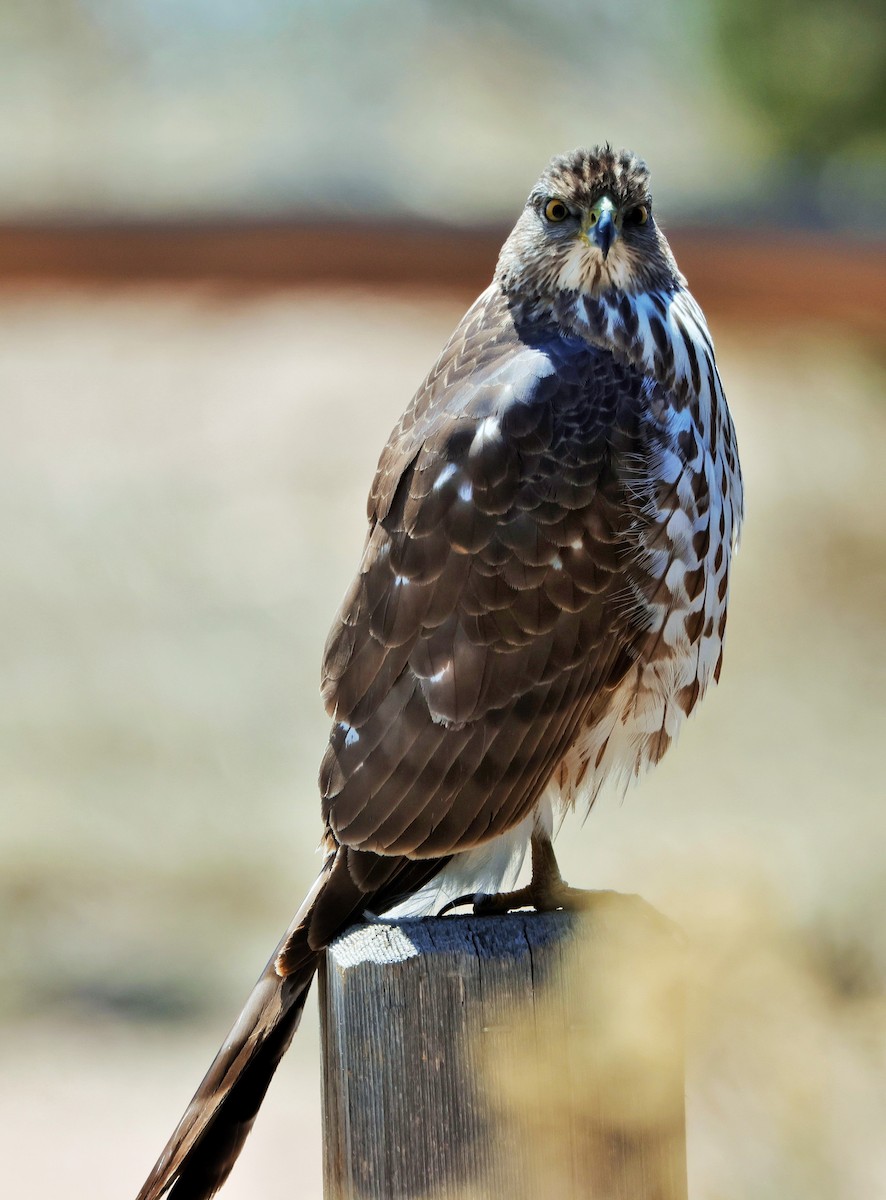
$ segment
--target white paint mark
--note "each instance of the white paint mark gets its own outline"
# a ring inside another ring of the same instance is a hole
[[[412,940],[402,928],[389,922],[386,913],[384,919],[373,918],[368,924],[358,924],[344,934],[337,943],[337,952],[345,961],[359,962],[369,957],[373,963],[397,963],[417,956],[419,952]]]

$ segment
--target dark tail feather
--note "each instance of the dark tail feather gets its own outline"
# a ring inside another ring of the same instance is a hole
[[[168,1192],[167,1200],[209,1200],[228,1176],[249,1132],[274,1073],[295,1032],[324,947],[342,929],[355,920],[370,903],[381,912],[426,883],[441,869],[447,859],[408,860],[402,857],[385,857],[338,846],[327,858],[318,877],[253,990],[247,1002],[136,1200],[158,1200]]]
[[[324,868],[266,967],[173,1134],[138,1195],[137,1200],[157,1200],[169,1191],[168,1200],[209,1200],[228,1176],[249,1132],[271,1080],[297,1028],[321,953],[308,947],[306,926],[312,907],[328,876]],[[281,978],[274,963],[284,944],[301,947],[299,969]]]
[[[271,1080],[299,1024],[315,969],[314,964],[296,979],[279,980],[279,991],[289,993],[270,1020],[267,1032],[240,1069],[240,1073],[215,1111],[182,1159],[173,1176],[166,1170],[163,1188],[174,1178],[168,1200],[205,1200],[213,1195],[224,1182],[235,1162],[250,1131]],[[149,1190],[141,1194],[148,1196],[159,1194]]]

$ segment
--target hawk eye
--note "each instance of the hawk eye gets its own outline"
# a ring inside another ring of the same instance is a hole
[[[544,214],[548,221],[558,223],[566,219],[569,215],[569,211],[565,204],[560,200],[553,198],[547,201],[544,210]]]
[[[625,217],[625,221],[631,224],[639,225],[643,225],[647,223],[649,216],[649,212],[647,206],[641,204],[628,212]]]

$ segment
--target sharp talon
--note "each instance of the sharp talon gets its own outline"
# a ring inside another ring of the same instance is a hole
[[[475,893],[461,896],[449,901],[438,911],[437,916],[441,917],[458,907],[470,905],[476,910],[476,906],[478,902],[486,898],[483,893]]]
[[[484,916],[504,915],[511,910],[508,903],[508,898],[507,894],[495,895],[481,895],[477,899],[474,908],[475,915]]]
[[[496,916],[531,907],[540,913],[562,909],[568,911],[582,911],[597,906],[608,893],[588,892],[566,885],[559,873],[550,840],[539,832],[532,836],[532,877],[530,883],[514,891],[492,894],[480,892],[452,899],[441,907],[437,915],[441,917],[462,906],[470,906],[475,916]]]

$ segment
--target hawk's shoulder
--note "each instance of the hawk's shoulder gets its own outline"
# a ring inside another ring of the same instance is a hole
[[[575,455],[583,445],[618,445],[620,430],[637,424],[648,411],[649,380],[604,349],[575,336],[565,336],[549,323],[539,321],[518,323],[501,290],[495,284],[484,293],[464,317],[398,423],[381,454],[368,505],[370,521],[386,519],[405,473],[413,472],[439,483],[443,505],[452,491],[457,492],[456,469],[464,469],[476,489],[508,472],[508,461],[522,455],[524,475],[534,447],[563,449],[571,438]],[[433,521],[437,506],[432,500],[424,519]]]

